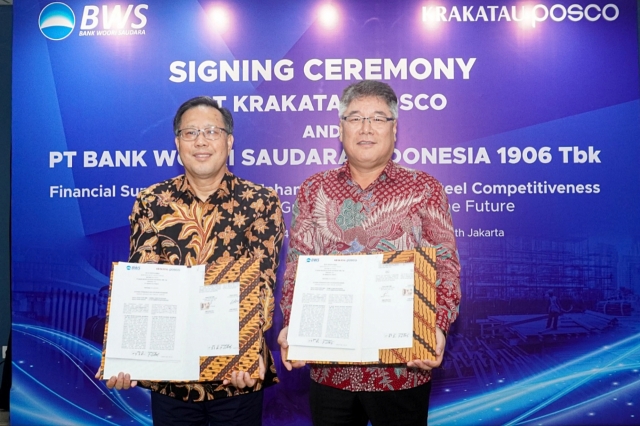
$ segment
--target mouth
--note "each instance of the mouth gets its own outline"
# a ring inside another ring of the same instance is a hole
[[[370,146],[375,145],[375,142],[373,141],[363,140],[365,141],[359,141],[357,144],[357,145],[362,146]]]
[[[211,157],[213,155],[209,153],[196,153],[192,155],[194,156],[193,157],[197,158],[195,159],[200,159],[205,160]]]

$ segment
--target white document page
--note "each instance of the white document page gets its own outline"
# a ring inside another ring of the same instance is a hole
[[[414,274],[414,262],[387,264],[381,263],[375,270],[371,282],[367,284],[365,291],[364,327],[362,344],[364,348],[388,349],[412,347],[413,343]]]
[[[200,356],[239,355],[239,310],[240,282],[201,286],[195,294],[196,298],[195,304],[198,308],[196,322],[190,329],[190,339],[195,352]]]
[[[379,360],[379,349],[411,347],[413,343],[413,317],[414,263],[386,264],[382,262],[383,254],[360,256],[300,256],[288,335],[289,348],[288,359],[347,362],[374,362]],[[353,296],[352,301],[342,296],[337,306],[351,306],[351,314],[341,317],[345,324],[329,324],[337,318],[330,318],[329,311],[336,301],[335,294]],[[335,337],[325,332],[336,328],[347,329],[347,323],[352,331],[350,345],[340,345],[333,341]],[[340,291],[348,287],[350,291]]]
[[[130,373],[133,379],[166,380],[197,380],[199,376],[199,355],[189,353],[188,327],[190,312],[195,311],[190,306],[191,294],[204,284],[205,265],[192,267],[149,264],[134,264],[120,262],[114,268],[113,284],[111,291],[108,333],[106,347],[104,376],[109,377],[120,372]]]
[[[371,256],[300,256],[298,264],[288,337],[288,342],[292,345],[330,348],[353,349],[361,347],[363,296],[363,282],[375,259]]]
[[[378,349],[370,348],[343,349],[339,348],[328,348],[305,346],[296,346],[290,344],[288,351],[288,358],[291,360],[307,360],[333,362],[379,362],[379,354]]]

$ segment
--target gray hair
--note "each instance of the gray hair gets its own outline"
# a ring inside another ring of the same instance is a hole
[[[343,90],[339,106],[339,116],[341,119],[345,112],[352,101],[366,97],[375,97],[379,98],[385,102],[389,108],[394,119],[398,118],[398,99],[393,89],[386,83],[370,80],[365,80],[352,84]]]

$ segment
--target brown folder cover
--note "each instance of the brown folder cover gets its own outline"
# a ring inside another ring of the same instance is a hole
[[[263,320],[261,315],[262,305],[260,298],[260,260],[255,258],[243,258],[227,263],[217,263],[208,265],[205,275],[205,285],[234,282],[240,281],[240,306],[239,355],[231,356],[200,357],[200,381],[222,380],[230,377],[231,371],[246,371],[254,378],[259,378],[259,353],[261,345]],[[221,327],[227,326],[221,323]]]

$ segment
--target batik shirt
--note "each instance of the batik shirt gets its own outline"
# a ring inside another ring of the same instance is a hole
[[[262,333],[271,327],[274,303],[273,293],[284,231],[284,226],[280,202],[276,192],[237,177],[227,171],[216,191],[205,202],[198,199],[184,175],[153,185],[138,194],[130,218],[131,231],[130,242],[130,262],[184,265],[198,265],[226,259],[236,259],[253,256],[260,259],[261,281],[260,285]],[[209,400],[257,390],[277,382],[277,378],[272,356],[262,336],[262,352],[267,368],[264,381],[259,381],[253,388],[237,389],[231,386],[224,386],[221,381],[180,383],[141,381],[140,386],[186,401],[198,401]]]
[[[281,305],[284,316],[284,324],[288,326],[298,258],[302,255],[316,255],[373,253],[396,250],[407,250],[419,247],[435,247],[437,255],[437,326],[446,332],[457,316],[460,297],[460,269],[449,205],[442,186],[435,178],[423,172],[407,169],[389,161],[380,176],[364,190],[353,180],[347,163],[343,167],[311,176],[301,186],[294,206]],[[390,367],[372,365],[339,367],[315,364],[311,366],[311,378],[318,383],[350,391],[379,391],[409,389],[430,381],[430,372],[421,369],[394,366]]]

